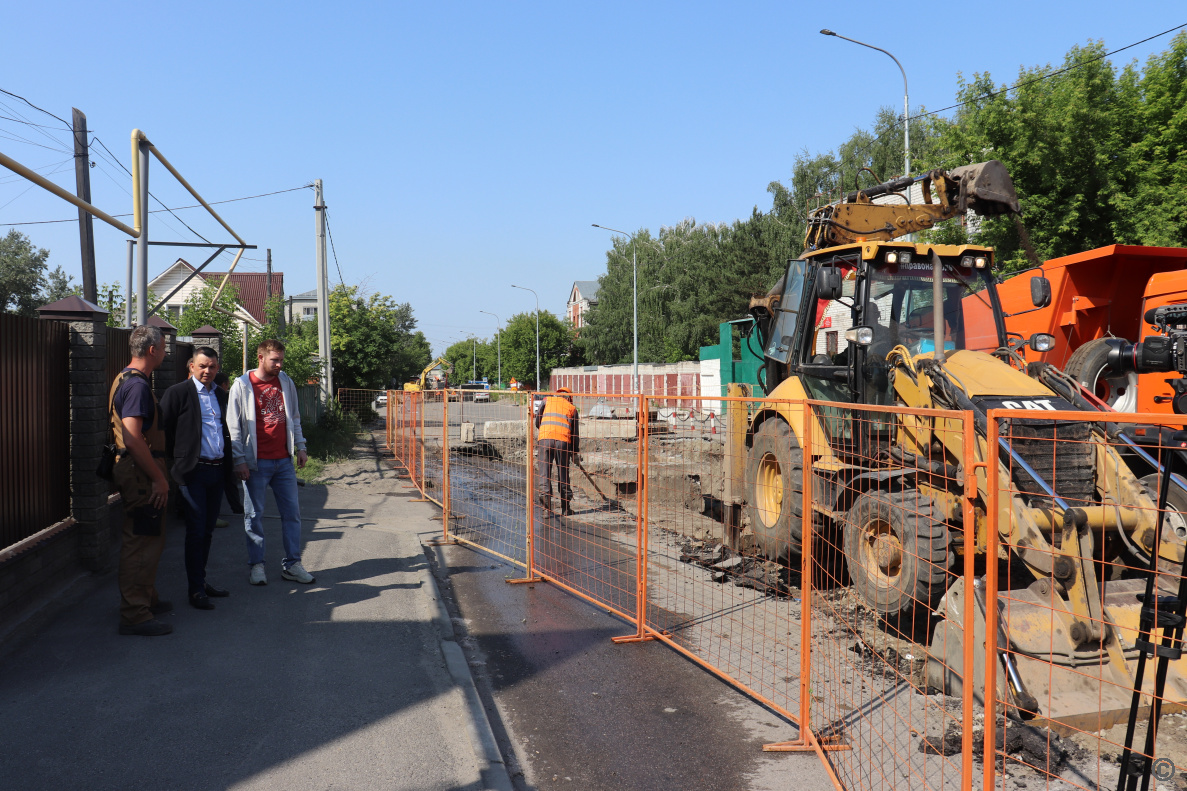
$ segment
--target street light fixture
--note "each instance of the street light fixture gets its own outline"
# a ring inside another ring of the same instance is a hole
[[[511,284],[511,287],[532,292],[536,299],[536,389],[541,390],[540,373],[540,343],[539,320],[539,309],[538,294],[532,289]]]
[[[633,364],[632,373],[634,393],[640,393],[640,387],[638,369],[638,342],[637,321],[638,317],[637,304],[637,246],[634,234],[631,234],[594,223],[590,224],[594,227],[629,237],[631,241],[632,253],[632,275],[633,309],[632,329],[633,335]]]
[[[904,83],[904,176],[910,176],[909,129],[909,97],[906,73],[901,64],[895,56],[886,50],[836,33],[828,29],[823,29],[819,32],[823,35],[835,37],[884,53],[892,59],[900,69]]]
[[[491,312],[480,310],[479,312],[495,317],[497,322],[496,326],[497,336],[497,346],[498,372],[497,376],[498,380],[498,388],[502,389],[501,368],[501,319],[495,314]]]

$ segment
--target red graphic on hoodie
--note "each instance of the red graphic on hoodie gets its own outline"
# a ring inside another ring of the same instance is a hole
[[[261,381],[253,371],[248,374],[253,387],[256,411],[257,458],[273,460],[289,457],[287,442],[287,421],[283,393],[278,376],[269,382]]]

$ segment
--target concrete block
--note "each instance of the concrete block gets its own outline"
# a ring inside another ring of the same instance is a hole
[[[461,442],[466,443],[474,443],[476,438],[475,424],[468,422],[463,422],[460,427]]]
[[[483,438],[488,439],[526,439],[527,420],[511,420],[509,421],[488,421],[483,424]]]

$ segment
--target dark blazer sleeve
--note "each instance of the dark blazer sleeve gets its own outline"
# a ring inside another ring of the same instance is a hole
[[[161,403],[163,419],[166,435],[167,456],[172,462],[172,477],[181,484],[186,475],[196,467],[201,447],[201,420],[197,394],[192,381],[188,379],[169,388],[164,395]]]

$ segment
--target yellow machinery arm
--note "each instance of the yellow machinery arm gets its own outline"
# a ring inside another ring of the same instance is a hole
[[[452,365],[445,357],[439,357],[423,369],[419,376],[416,384],[408,383],[404,385],[404,391],[424,391],[428,374],[434,369],[440,366],[444,368],[447,374],[452,371]]]
[[[863,241],[886,241],[932,227],[936,222],[964,214],[970,208],[983,217],[1009,212],[1019,214],[1020,206],[1010,178],[1003,164],[996,159],[987,162],[959,167],[949,171],[937,169],[921,177],[923,203],[908,204],[908,189],[918,179],[907,176],[848,193],[843,199],[812,211],[808,216],[805,249],[818,249]],[[873,203],[873,199],[885,195],[900,195],[902,203]]]

